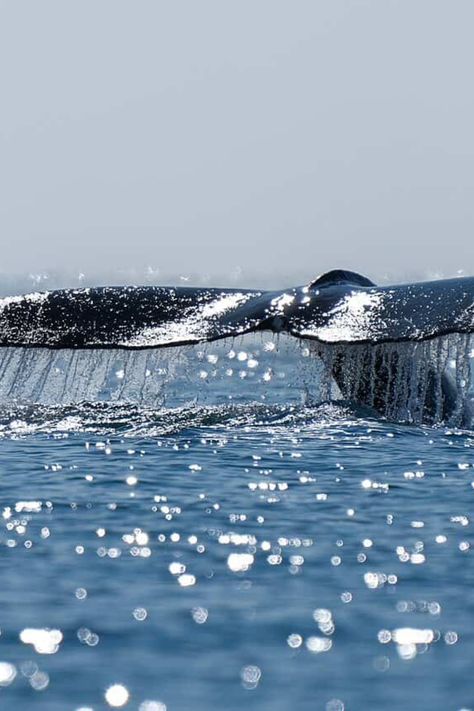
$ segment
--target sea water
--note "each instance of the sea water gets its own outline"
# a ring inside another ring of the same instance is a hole
[[[43,711],[79,711],[121,708],[145,711],[235,711],[242,708],[264,711],[314,711],[430,709],[442,711],[474,709],[474,624],[473,565],[474,435],[449,424],[400,423],[337,400],[338,392],[307,344],[265,336],[159,353],[87,353],[4,352],[0,370],[1,527],[0,532],[0,709]]]

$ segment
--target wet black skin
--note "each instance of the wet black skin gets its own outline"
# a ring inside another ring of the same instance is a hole
[[[180,287],[101,287],[52,291],[42,295],[18,297],[0,302],[0,346],[86,349],[103,348],[148,348],[211,341],[255,331],[269,330],[324,342],[324,327],[332,328],[331,318],[352,295],[368,295],[367,313],[373,327],[349,342],[373,344],[421,341],[451,333],[471,333],[474,329],[474,277],[379,287],[363,276],[343,270],[335,270],[320,277],[307,286],[275,291]],[[386,409],[388,372],[383,357],[363,367],[355,397],[359,403],[371,405],[381,413]],[[442,415],[447,420],[455,409],[456,387],[445,374],[441,380],[432,367],[429,373],[425,409],[426,418],[433,418],[440,388],[443,396]],[[153,343],[141,337],[143,333],[157,328],[177,335],[164,342]],[[334,358],[333,375],[344,396],[344,356]],[[219,304],[226,298],[232,302],[232,307],[220,309]],[[392,362],[391,368],[397,369],[398,363]],[[345,343],[339,338],[337,345]]]

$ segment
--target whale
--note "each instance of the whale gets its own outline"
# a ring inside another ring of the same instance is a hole
[[[414,355],[418,346],[434,339],[457,334],[469,348],[469,334],[474,333],[474,276],[383,286],[378,286],[366,277],[348,270],[336,269],[323,274],[306,285],[277,290],[172,286],[103,286],[42,291],[0,298],[0,347],[12,347],[58,349],[148,349],[210,342],[254,332],[268,331],[285,334],[310,342],[316,356],[331,347],[331,373],[343,395],[384,412],[394,375],[414,370]],[[446,372],[440,373],[433,362],[424,363],[424,416],[448,420],[458,406],[459,379]],[[357,360],[358,376],[357,388],[347,386],[347,372],[353,365],[354,348],[364,353],[364,357]],[[411,348],[394,352],[389,363],[383,347],[391,344],[409,344]]]

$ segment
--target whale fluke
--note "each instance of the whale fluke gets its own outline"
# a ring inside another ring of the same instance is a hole
[[[129,350],[152,349],[211,341],[266,330],[313,341],[312,351],[326,361],[326,370],[335,379],[344,398],[372,407],[389,417],[400,404],[405,418],[412,420],[470,422],[472,417],[468,400],[471,344],[469,334],[474,331],[474,277],[378,287],[364,276],[343,270],[335,270],[319,277],[309,285],[274,291],[244,289],[173,287],[102,287],[41,292],[0,299],[0,347],[14,347],[57,349],[118,349]],[[452,337],[460,340],[460,359],[452,373],[446,367],[451,358],[449,347],[426,348],[436,337]]]
[[[82,349],[107,348],[139,349],[196,343],[240,335],[252,331],[267,330],[332,344],[378,343],[425,340],[450,333],[471,333],[474,329],[474,277],[379,287],[360,275],[341,269],[323,275],[309,285],[276,291],[178,287],[104,287],[56,290],[0,299],[0,346],[27,346]]]

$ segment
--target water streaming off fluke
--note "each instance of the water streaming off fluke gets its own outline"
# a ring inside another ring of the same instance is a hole
[[[192,403],[220,406],[234,402],[282,402],[315,405],[326,401],[339,400],[369,407],[391,420],[414,423],[447,421],[459,425],[469,426],[471,401],[470,391],[473,344],[471,335],[454,334],[426,341],[379,344],[328,345],[310,341],[298,341],[282,335],[263,334],[258,336],[252,335],[205,345],[134,351],[115,349],[83,350],[9,347],[0,350],[0,404],[8,406],[36,403],[52,405],[91,402],[129,403],[146,407],[177,407]]]

